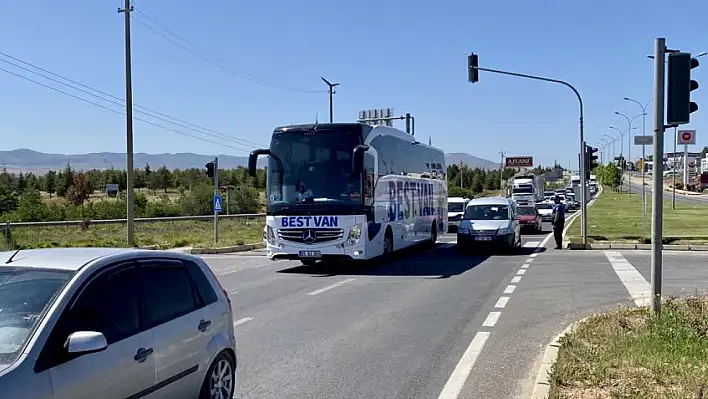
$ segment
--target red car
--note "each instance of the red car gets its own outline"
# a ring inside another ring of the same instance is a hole
[[[517,211],[519,219],[519,223],[522,229],[530,229],[537,233],[541,233],[543,229],[542,224],[542,218],[536,207],[526,206],[520,206],[522,207],[517,207]]]

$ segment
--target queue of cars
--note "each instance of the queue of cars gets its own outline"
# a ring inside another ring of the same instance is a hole
[[[68,399],[95,398],[157,398],[212,399],[233,397],[235,388],[236,350],[231,302],[228,295],[202,258],[175,252],[102,248],[55,248],[0,252],[0,390],[2,398]]]

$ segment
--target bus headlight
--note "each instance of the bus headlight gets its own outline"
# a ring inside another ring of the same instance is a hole
[[[353,242],[351,243],[357,243],[361,236],[361,229],[360,225],[355,225],[353,226],[352,226],[349,232],[349,240]]]
[[[275,243],[275,236],[273,230],[270,226],[266,226],[266,228],[265,237],[268,244],[274,245]]]

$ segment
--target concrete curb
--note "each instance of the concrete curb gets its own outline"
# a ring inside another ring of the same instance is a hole
[[[217,254],[234,253],[250,251],[264,247],[262,243],[255,243],[253,244],[246,244],[233,246],[217,247],[191,248],[184,248],[177,251],[190,254]],[[144,246],[138,248],[148,250],[161,250],[160,245],[151,245],[149,246]],[[164,249],[167,251],[176,250],[173,248],[169,249]]]
[[[623,243],[597,243],[584,245],[581,243],[567,243],[565,248],[572,250],[647,250],[651,250],[651,244]],[[675,251],[698,251],[703,252],[708,251],[708,245],[704,244],[674,245],[673,244],[662,245],[664,250]]]
[[[264,245],[259,243],[257,244],[247,244],[232,246],[209,248],[193,248],[188,252],[191,254],[215,254],[234,253],[250,251],[259,248]]]
[[[589,316],[573,322],[569,325],[559,334],[558,334],[546,348],[541,364],[539,368],[531,399],[547,399],[549,395],[551,382],[550,379],[550,375],[553,364],[556,362],[561,344],[559,340],[578,326],[593,316]]]

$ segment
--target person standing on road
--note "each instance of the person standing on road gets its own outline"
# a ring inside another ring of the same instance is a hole
[[[562,249],[562,237],[565,221],[565,205],[561,201],[560,196],[555,196],[554,201],[554,206],[552,212],[553,217],[552,222],[553,228],[553,232],[556,243],[556,249]]]

